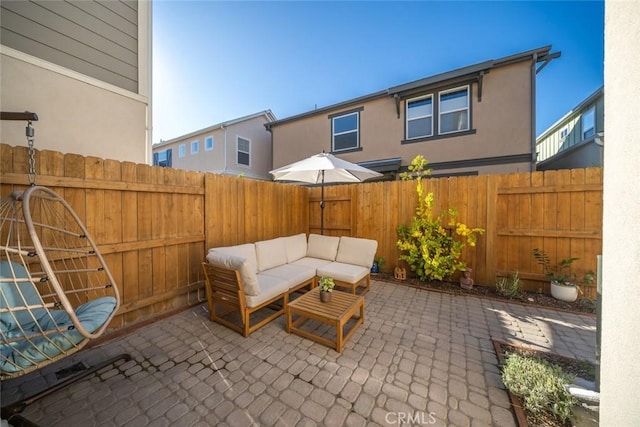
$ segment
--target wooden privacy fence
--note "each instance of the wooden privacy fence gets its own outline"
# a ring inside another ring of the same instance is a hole
[[[130,163],[49,151],[36,152],[37,182],[58,192],[71,204],[96,240],[114,276],[123,297],[123,305],[112,327],[128,325],[204,299],[200,264],[211,247],[232,245],[306,232],[320,232],[320,189]],[[578,256],[574,271],[579,274],[596,269],[596,258],[602,248],[602,170],[598,168],[500,175],[425,179],[426,190],[435,194],[434,212],[454,206],[459,212],[459,220],[469,226],[485,228],[475,248],[465,248],[462,257],[471,265],[476,283],[493,286],[497,277],[518,271],[529,289],[548,291],[545,279],[531,252],[536,247],[546,251],[553,260]],[[379,242],[378,255],[388,260],[383,270],[392,270],[398,263],[396,226],[410,223],[415,212],[416,202],[415,182],[394,181],[330,186],[325,188],[325,234],[373,238]],[[0,144],[0,180],[2,197],[27,185],[28,149]],[[587,296],[595,297],[595,289],[587,289]]]
[[[36,151],[37,184],[51,188],[67,200],[85,224],[99,246],[119,288],[123,302],[118,315],[111,324],[111,328],[128,325],[204,299],[201,265],[209,247],[238,244],[307,231],[308,211],[308,192],[306,188],[182,170],[157,167],[49,151]],[[26,147],[12,147],[0,143],[0,180],[2,197],[27,186],[28,154]]]
[[[518,272],[528,290],[548,292],[548,283],[532,254],[533,247],[543,250],[555,261],[570,257],[578,257],[573,270],[579,276],[589,270],[596,271],[596,256],[602,252],[602,168],[597,168],[498,175],[489,175],[428,179],[424,180],[426,191],[434,193],[434,215],[450,207],[455,207],[459,213],[458,220],[471,227],[485,228],[475,248],[465,248],[462,257],[473,269],[475,283],[493,286],[497,277]],[[410,224],[416,207],[415,181],[394,181],[362,184],[338,185],[325,188],[325,234],[334,235],[344,234],[375,239],[379,242],[378,256],[386,258],[385,270],[392,270],[398,263],[396,227],[401,224]],[[310,231],[319,231],[319,212],[320,188],[311,188],[309,197]],[[596,298],[595,286],[584,290],[587,297]]]

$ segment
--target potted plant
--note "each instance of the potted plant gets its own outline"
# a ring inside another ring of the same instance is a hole
[[[536,248],[532,251],[536,260],[543,268],[544,273],[551,283],[551,293],[554,298],[564,301],[571,302],[575,301],[578,296],[578,292],[582,293],[582,290],[578,284],[589,284],[593,283],[595,274],[589,270],[580,281],[575,274],[569,272],[571,264],[579,258],[572,257],[563,259],[556,265],[552,265],[548,256],[545,252]]]
[[[321,302],[330,302],[331,298],[331,293],[335,285],[334,279],[330,277],[321,277],[319,281],[320,297]]]
[[[372,266],[371,271],[372,274],[376,274],[380,272],[380,270],[384,264],[386,260],[382,257],[376,257],[378,258],[374,258],[374,261]]]

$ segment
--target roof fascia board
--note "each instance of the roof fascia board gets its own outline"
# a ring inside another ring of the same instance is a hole
[[[380,98],[386,97],[388,95],[386,90],[374,93],[346,101],[315,109],[307,112],[292,116],[266,124],[268,128],[300,119],[343,109],[357,105]]]
[[[594,92],[564,115],[554,123],[535,139],[539,142],[557,130],[558,127],[569,118],[574,115],[581,112],[587,105],[591,104],[599,98],[599,97],[604,95],[604,86],[602,86]]]
[[[469,77],[482,71],[487,72],[492,68],[503,66],[532,59],[537,53],[537,62],[545,60],[549,53],[551,45],[546,46],[493,60],[486,61],[439,74],[411,82],[389,88],[375,93],[310,111],[272,122],[267,125],[268,130],[275,126],[286,123],[351,106],[386,96],[391,96],[420,88],[445,82],[445,81],[462,77]]]
[[[253,119],[264,115],[268,122],[276,121],[275,115],[269,110],[265,110],[260,112],[223,122],[204,128],[171,139],[154,145],[152,146],[155,148],[164,146],[205,133],[209,132],[239,123]]]

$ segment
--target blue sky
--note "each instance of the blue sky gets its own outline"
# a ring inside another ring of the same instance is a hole
[[[514,1],[415,1],[411,2],[357,1],[284,1],[186,1],[154,0],[153,8],[153,142],[170,139],[217,123],[269,109],[280,119],[368,94],[446,71],[548,45],[563,55],[552,62],[537,76],[537,135],[543,131],[603,84],[604,39],[604,2]]]

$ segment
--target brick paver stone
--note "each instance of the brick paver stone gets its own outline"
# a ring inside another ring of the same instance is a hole
[[[468,296],[442,294],[374,280],[366,297],[366,320],[340,354],[323,345],[285,333],[285,320],[282,316],[245,338],[224,326],[210,322],[204,304],[150,324],[93,348],[75,354],[64,363],[96,363],[123,351],[131,353],[135,360],[105,368],[98,373],[30,405],[22,413],[26,418],[41,425],[81,425],[94,423],[107,426],[230,426],[263,425],[288,426],[385,426],[397,421],[398,412],[407,412],[406,416],[434,416],[436,425],[485,426],[516,426],[510,403],[502,381],[492,339],[532,345],[536,348],[591,360],[595,359],[595,317],[524,306]],[[54,383],[57,366],[53,364],[16,380],[2,381],[2,405]]]

